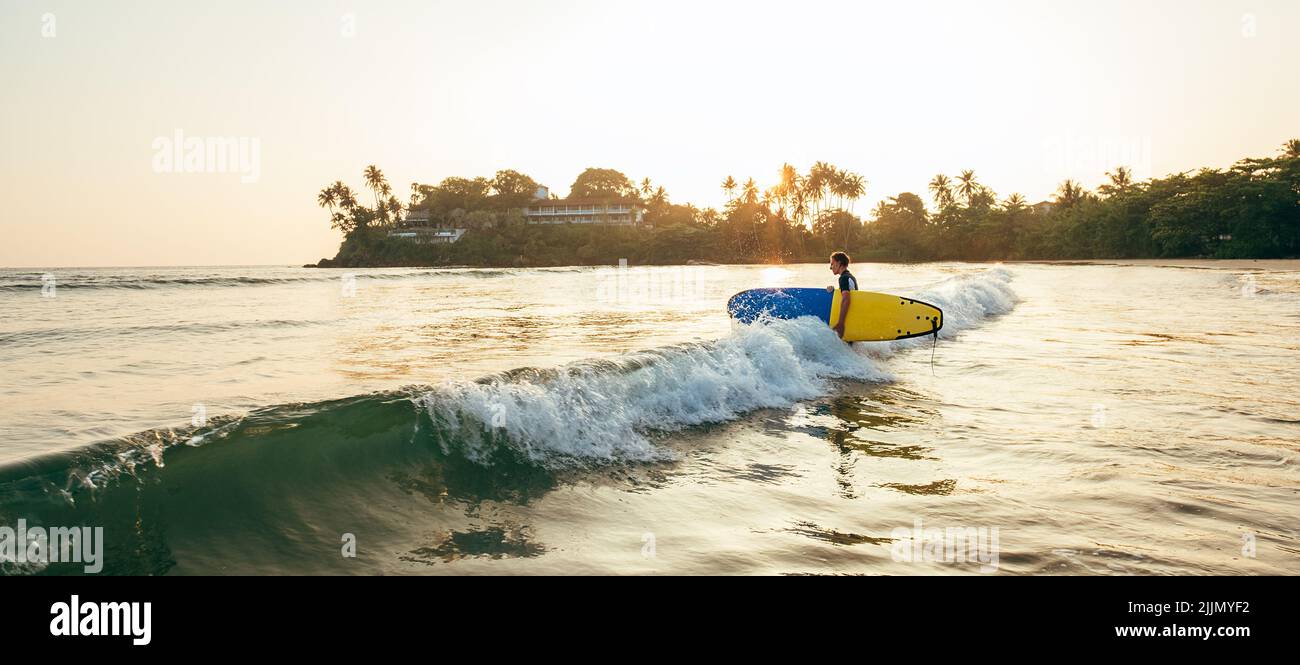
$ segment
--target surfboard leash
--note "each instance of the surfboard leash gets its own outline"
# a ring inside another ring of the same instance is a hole
[[[935,352],[937,348],[937,340],[938,326],[936,321],[937,317],[931,319],[932,327],[932,354],[931,363],[932,376],[937,376],[935,373],[934,366]]]

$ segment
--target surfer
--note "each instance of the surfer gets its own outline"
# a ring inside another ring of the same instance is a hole
[[[848,269],[850,258],[844,251],[836,251],[830,257],[830,271],[839,277],[839,289],[842,295],[838,321],[832,328],[842,339],[845,332],[845,323],[850,304],[850,291],[858,290],[858,285],[856,279]],[[826,291],[834,293],[835,286],[828,286]]]

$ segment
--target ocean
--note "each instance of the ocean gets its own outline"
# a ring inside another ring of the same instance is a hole
[[[946,325],[937,338],[846,346],[818,320],[733,325],[724,309],[729,296],[748,287],[832,285],[825,265],[508,269],[318,269],[263,267],[0,270],[0,527],[103,527],[103,574],[657,574],[1120,575],[1300,573],[1300,271],[1264,261],[1249,269],[1103,265],[985,264],[853,265],[862,288],[912,297],[944,308]],[[79,574],[76,563],[6,561],[0,574]]]

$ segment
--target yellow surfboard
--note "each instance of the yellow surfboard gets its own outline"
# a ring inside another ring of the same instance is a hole
[[[843,337],[844,341],[886,341],[925,336],[936,333],[943,326],[943,311],[936,306],[909,298],[865,291],[850,291],[850,303]],[[837,290],[833,293],[829,323],[832,327],[839,321],[842,291]]]

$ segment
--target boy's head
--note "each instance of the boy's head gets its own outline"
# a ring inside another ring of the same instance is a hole
[[[832,273],[837,275],[844,271],[848,266],[850,260],[848,255],[845,252],[840,251],[833,253],[830,257],[830,269]]]

